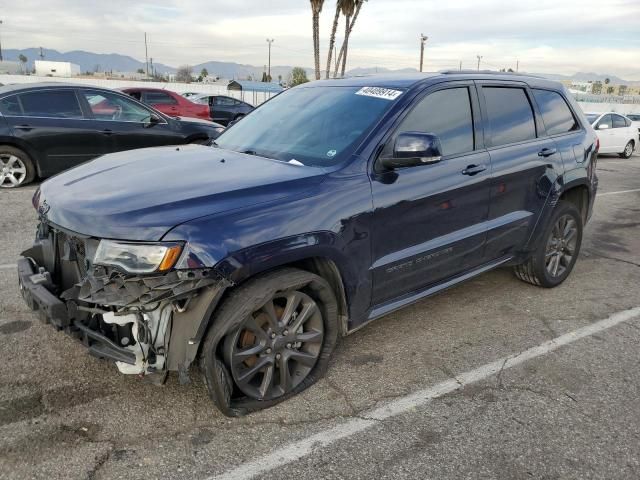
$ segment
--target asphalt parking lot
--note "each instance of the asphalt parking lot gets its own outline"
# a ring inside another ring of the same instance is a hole
[[[518,281],[509,270],[494,271],[371,324],[340,342],[327,377],[299,396],[272,409],[238,419],[225,418],[213,407],[200,380],[181,387],[173,375],[162,388],[118,373],[114,365],[91,358],[76,341],[40,323],[19,298],[14,264],[20,251],[30,245],[37,220],[30,203],[35,186],[0,193],[0,478],[131,479],[287,478],[325,479],[418,478],[529,479],[640,478],[640,171],[640,155],[625,160],[610,155],[599,159],[600,193],[592,220],[586,229],[581,256],[571,277],[558,289],[544,290]]]

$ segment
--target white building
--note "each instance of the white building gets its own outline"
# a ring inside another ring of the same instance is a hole
[[[80,68],[78,65],[68,62],[45,61],[36,59],[35,64],[36,76],[68,77],[74,76],[80,74]]]
[[[18,74],[22,73],[22,68],[19,62],[7,61],[0,61],[0,74]]]

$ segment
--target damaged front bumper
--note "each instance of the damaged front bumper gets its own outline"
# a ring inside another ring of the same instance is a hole
[[[128,374],[164,374],[170,370],[179,371],[181,381],[188,381],[187,369],[197,356],[199,343],[203,338],[214,309],[224,290],[231,284],[211,268],[184,270],[174,270],[161,274],[137,275],[128,274],[113,268],[92,265],[88,258],[97,240],[82,237],[41,224],[34,246],[25,252],[18,262],[18,274],[20,290],[27,305],[38,313],[42,321],[79,338],[93,356],[114,361],[121,372]]]

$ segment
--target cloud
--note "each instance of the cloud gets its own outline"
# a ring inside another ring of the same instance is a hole
[[[371,0],[365,4],[352,38],[349,67],[376,66],[392,68],[417,67],[419,47],[418,34],[423,33],[429,36],[425,55],[427,68],[434,70],[458,67],[460,61],[467,68],[476,66],[476,55],[483,55],[483,66],[493,68],[514,67],[518,59],[523,70],[537,72],[573,73],[577,71],[600,71],[640,81],[640,2],[633,0],[539,0],[535,2],[519,0],[500,0],[440,2],[425,0]],[[266,62],[266,37],[274,38],[272,63],[282,65],[312,66],[311,20],[309,2],[302,0],[189,0],[88,2],[84,0],[20,0],[0,0],[0,16],[4,23],[0,28],[4,48],[46,47],[65,51],[82,49],[102,53],[121,53],[144,59],[144,32],[148,33],[150,54],[156,62],[174,65],[185,63],[195,64],[210,60],[234,61],[259,65]],[[322,17],[321,33],[324,58],[335,2],[326,0]]]

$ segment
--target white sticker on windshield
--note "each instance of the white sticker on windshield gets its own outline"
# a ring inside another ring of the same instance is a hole
[[[394,100],[402,94],[402,91],[379,87],[364,87],[355,93],[358,95],[360,95],[390,100]]]

